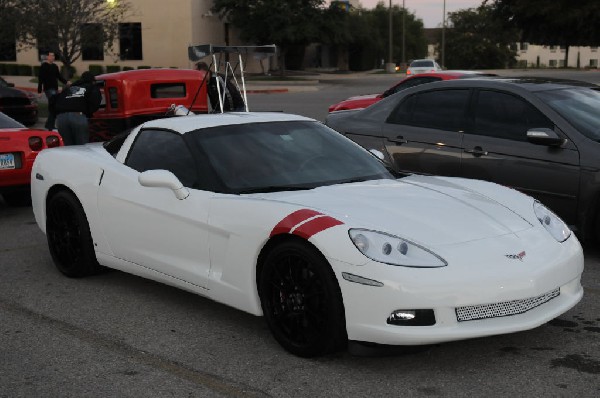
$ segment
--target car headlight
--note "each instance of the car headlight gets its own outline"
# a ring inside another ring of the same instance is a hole
[[[539,202],[535,200],[533,205],[535,214],[537,218],[546,230],[559,242],[563,242],[568,239],[571,234],[571,230],[569,228],[562,220],[546,207]]]
[[[392,265],[396,265],[410,267],[420,267],[429,268],[446,266],[447,262],[439,256],[425,248],[408,240],[381,232],[362,229],[349,229],[349,235],[353,243],[362,254],[375,261]]]

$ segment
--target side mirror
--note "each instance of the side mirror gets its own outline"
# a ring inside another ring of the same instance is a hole
[[[385,159],[384,154],[380,151],[376,149],[369,149],[368,151],[377,158],[381,161],[383,162]]]
[[[149,170],[141,173],[138,177],[138,182],[145,187],[159,187],[171,189],[175,195],[177,199],[182,200],[189,196],[189,190],[185,188],[178,178],[172,173],[166,170]]]
[[[532,143],[537,145],[554,146],[561,146],[565,144],[567,140],[559,136],[556,132],[549,128],[533,128],[527,131],[527,140]]]

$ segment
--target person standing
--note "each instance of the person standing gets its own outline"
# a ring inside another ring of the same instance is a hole
[[[57,115],[56,120],[59,133],[63,139],[65,145],[81,145],[89,142],[89,133],[88,118],[92,117],[94,112],[98,110],[100,106],[102,98],[99,88],[95,85],[95,78],[88,70],[82,74],[80,79],[65,89],[56,96],[54,107]]]
[[[70,81],[66,80],[60,73],[58,66],[54,63],[55,59],[55,54],[52,52],[48,52],[47,58],[42,64],[39,71],[38,82],[38,93],[44,92],[49,104],[48,109],[49,107],[48,117],[46,121],[45,128],[52,131],[55,127],[55,114],[51,107],[52,97],[58,93],[58,79],[64,84],[69,85]]]

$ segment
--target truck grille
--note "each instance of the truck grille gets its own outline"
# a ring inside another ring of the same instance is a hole
[[[560,287],[551,291],[536,297],[491,304],[460,307],[455,308],[458,322],[509,316],[524,313],[547,302],[560,295]]]

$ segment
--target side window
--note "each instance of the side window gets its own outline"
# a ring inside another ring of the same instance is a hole
[[[151,85],[151,98],[182,98],[186,97],[186,88],[184,83],[157,83]]]
[[[161,169],[171,171],[182,182],[184,186],[195,188],[198,181],[196,164],[190,151],[180,134],[162,130],[143,130],[136,138],[130,150],[125,163],[128,166],[140,172],[150,170]]]
[[[119,104],[118,103],[118,91],[116,87],[110,87],[109,89],[109,93],[110,107],[113,109],[117,109]]]
[[[479,92],[475,110],[474,124],[472,133],[474,134],[521,141],[527,141],[526,133],[529,128],[542,127],[553,128],[553,123],[531,104],[523,99],[511,94],[494,91],[488,91],[484,90]]]
[[[469,99],[470,91],[465,89],[451,89],[449,90],[443,90],[429,91],[416,94],[404,100],[392,113],[388,119],[388,123],[402,124],[420,127],[451,131],[460,131],[464,129],[463,125],[464,121],[465,110]]]

